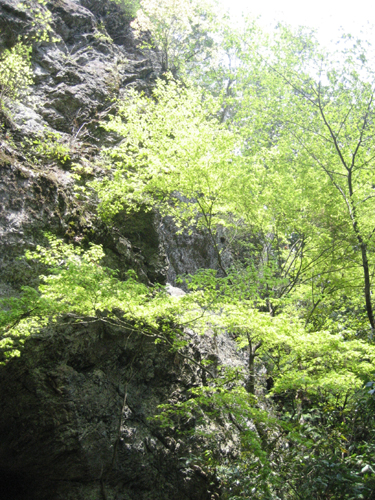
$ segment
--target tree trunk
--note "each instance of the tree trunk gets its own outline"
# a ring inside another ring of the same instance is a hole
[[[375,323],[373,309],[371,299],[371,283],[368,260],[367,253],[367,246],[363,238],[358,225],[357,216],[356,206],[354,204],[353,199],[352,170],[349,170],[348,177],[348,183],[350,199],[351,211],[350,217],[351,215],[352,226],[361,250],[362,265],[364,274],[364,284],[365,302],[367,315],[371,326],[372,330],[375,330]]]
[[[246,389],[249,394],[255,395],[255,359],[257,355],[256,351],[261,347],[262,343],[262,341],[261,341],[254,345],[253,344],[249,333],[247,334],[249,345],[249,378],[247,383],[246,384]]]

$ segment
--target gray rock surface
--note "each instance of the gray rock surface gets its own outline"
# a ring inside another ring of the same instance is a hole
[[[196,273],[197,269],[215,269],[222,275],[218,261],[217,251],[219,251],[223,265],[226,267],[231,263],[231,255],[226,245],[226,236],[223,229],[219,230],[216,236],[216,249],[208,232],[202,229],[188,228],[179,232],[171,217],[164,217],[162,221],[161,230],[168,261],[167,279],[172,285],[176,284],[176,278],[181,276],[182,282],[177,285],[187,290],[183,276]]]
[[[181,288],[175,287],[174,288],[171,284],[167,283],[166,288],[167,293],[173,297],[181,297],[187,294],[184,292]]]
[[[67,318],[59,327],[47,328],[27,341],[20,358],[14,358],[5,366],[0,366],[0,398],[2,405],[0,416],[0,498],[16,500],[175,500],[212,500],[219,497],[220,488],[214,477],[209,477],[198,468],[187,464],[187,458],[199,449],[204,450],[204,442],[184,439],[169,429],[161,428],[148,418],[157,413],[158,404],[182,401],[188,389],[202,384],[205,375],[199,367],[162,344],[155,345],[152,339],[107,324],[104,319],[90,318],[80,324],[74,324]],[[183,352],[198,361],[203,357],[212,361],[211,370],[219,363],[222,356],[233,366],[242,362],[233,342],[227,335],[214,339],[209,333],[202,338],[190,331],[190,342]],[[236,453],[236,436],[229,440],[220,425],[213,423],[217,428],[217,438],[226,454]]]

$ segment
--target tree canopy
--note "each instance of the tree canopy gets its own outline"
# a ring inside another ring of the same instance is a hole
[[[125,281],[103,264],[103,248],[97,245],[79,247],[48,236],[49,244],[25,255],[32,262],[42,263],[45,269],[38,290],[25,286],[19,297],[2,300],[0,319],[3,334],[0,346],[4,359],[19,352],[25,337],[45,324],[69,313],[77,322],[94,317],[167,343],[173,349],[183,348],[185,324],[201,333],[230,334],[247,357],[246,368],[235,370],[225,366],[215,375],[208,369],[208,383],[189,392],[184,403],[164,405],[155,422],[185,432],[175,415],[195,415],[211,447],[206,454],[192,459],[221,478],[225,499],[372,499],[375,486],[375,451],[374,390],[375,364],[373,291],[375,266],[375,170],[373,164],[375,144],[375,75],[365,42],[343,37],[333,54],[322,48],[310,31],[279,25],[272,34],[263,33],[251,20],[239,31],[229,30],[225,20],[215,16],[213,7],[202,2],[142,0],[133,27],[148,48],[155,47],[162,56],[163,73],[148,94],[128,89],[116,105],[116,112],[101,124],[118,139],[117,146],[101,150],[102,176],[86,183],[86,192],[99,198],[98,213],[108,225],[119,212],[155,211],[173,218],[180,230],[203,230],[211,240],[218,262],[218,271],[202,269],[195,276],[184,276],[189,293],[177,300],[168,296],[162,286],[146,287],[130,269]],[[241,449],[237,457],[223,456],[207,423],[207,415],[224,419],[240,437]],[[19,46],[3,55],[2,61],[20,56],[24,65],[21,83],[8,78],[8,94],[16,94],[29,80],[27,48]],[[230,264],[222,262],[218,232],[223,230],[231,257]]]

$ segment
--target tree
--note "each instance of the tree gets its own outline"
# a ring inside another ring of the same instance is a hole
[[[159,79],[151,98],[131,90],[120,104],[118,114],[103,125],[107,130],[115,132],[123,138],[120,145],[107,151],[111,158],[108,176],[91,184],[97,192],[100,200],[100,210],[103,217],[109,218],[122,209],[131,210],[156,207],[162,212],[173,216],[178,226],[195,223],[198,228],[203,227],[210,233],[214,246],[216,226],[223,221],[223,214],[234,209],[233,188],[241,167],[241,158],[234,154],[238,139],[216,118],[217,108],[215,101],[191,85],[178,83],[169,75],[166,80]]]
[[[130,0],[110,0],[114,3],[120,6],[125,13],[126,13],[129,18],[133,20],[135,17],[139,8],[139,3],[138,1]]]
[[[371,62],[366,59],[365,49],[360,42],[344,38],[339,53],[329,54],[320,49],[310,33],[300,32],[294,33],[280,25],[273,39],[254,42],[253,27],[247,37],[242,38],[242,65],[237,74],[237,94],[243,104],[234,121],[245,139],[245,152],[251,169],[253,163],[261,160],[265,166],[265,177],[272,187],[275,199],[264,203],[274,211],[275,224],[286,234],[296,234],[303,238],[304,263],[299,277],[307,278],[305,270],[314,268],[309,280],[313,287],[318,281],[325,287],[321,279],[323,274],[336,282],[336,290],[363,288],[365,310],[372,330],[375,325],[371,296],[374,249],[373,237],[374,229],[371,214],[375,208],[374,185],[374,171],[371,166],[374,131],[374,88],[375,80]],[[361,267],[362,279],[357,275]]]
[[[138,38],[149,33],[151,37],[151,43],[143,42],[144,47],[152,47],[158,49],[162,56],[162,71],[171,71],[175,74],[184,70],[186,65],[207,59],[211,56],[216,45],[213,36],[217,22],[215,18],[213,6],[208,1],[184,0],[165,0],[161,1],[151,0],[141,0],[136,19],[131,24]]]

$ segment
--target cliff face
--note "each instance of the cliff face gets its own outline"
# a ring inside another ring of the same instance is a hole
[[[99,123],[113,107],[113,101],[129,84],[142,89],[150,86],[159,69],[156,55],[150,52],[147,57],[136,48],[129,22],[122,10],[109,0],[98,2],[62,0],[47,5],[53,14],[54,42],[34,42],[32,57],[35,81],[29,97],[21,104],[13,104],[11,111],[11,121],[2,126],[0,165],[0,233],[1,237],[0,280],[5,291],[35,277],[26,262],[15,260],[28,248],[43,240],[43,231],[51,231],[72,241],[94,241],[105,246],[109,264],[121,271],[133,266],[145,281],[165,282],[166,270],[165,256],[158,232],[160,221],[150,214],[138,214],[136,218],[119,219],[114,227],[108,228],[95,216],[95,208],[78,202],[72,191],[73,184],[70,170],[73,163],[89,164],[98,154],[101,146],[110,144],[111,138],[104,135]],[[22,34],[30,33],[33,14],[21,8],[19,0],[1,0],[0,5],[0,22],[1,44],[3,48],[9,46]],[[48,137],[50,142],[59,144],[69,158],[62,162],[58,152],[43,144],[43,137]],[[40,158],[29,152],[35,140],[39,142]]]
[[[162,345],[156,345],[144,336],[131,334],[108,326],[103,320],[89,320],[83,325],[70,325],[68,319],[56,330],[47,329],[38,336],[29,340],[21,357],[10,362],[5,369],[0,370],[0,394],[2,405],[0,416],[0,497],[27,500],[102,500],[107,499],[140,500],[173,499],[208,500],[217,498],[218,484],[196,467],[189,466],[188,459],[199,444],[158,427],[148,418],[157,412],[157,404],[184,399],[185,389],[202,384],[202,371]],[[213,352],[210,340],[193,337],[185,353],[199,361],[202,352]],[[227,351],[235,357],[234,346],[227,345]]]
[[[72,325],[66,317],[59,327],[47,327],[27,341],[21,356],[0,367],[0,498],[18,500],[101,500],[218,499],[219,485],[197,467],[189,467],[186,457],[205,444],[184,441],[169,431],[161,430],[147,418],[155,413],[158,404],[181,400],[188,389],[204,381],[204,373],[177,354],[141,335],[137,336],[108,325],[104,319],[92,318],[79,325]],[[104,134],[99,124],[114,107],[113,101],[130,85],[148,90],[160,71],[157,53],[143,53],[137,47],[126,14],[110,0],[57,0],[46,4],[52,14],[53,42],[34,42],[32,57],[35,80],[29,98],[11,107],[11,117],[3,122],[0,133],[0,296],[16,293],[22,284],[36,285],[40,270],[31,267],[22,257],[24,251],[44,241],[43,232],[47,230],[71,242],[84,243],[90,241],[103,244],[108,265],[123,272],[133,267],[145,283],[173,281],[177,273],[192,272],[201,267],[216,267],[215,254],[205,234],[177,235],[172,222],[151,212],[119,217],[110,228],[97,217],[94,202],[82,204],[74,195],[71,168],[74,163],[88,164],[98,157],[101,147],[115,142],[116,138]],[[18,0],[0,0],[0,48],[11,47],[20,35],[33,33],[33,12],[23,8]],[[185,352],[197,360],[207,357],[218,363],[217,342],[221,343],[223,356],[233,364],[241,362],[233,343],[228,337],[200,339],[191,332],[186,334],[191,341]],[[42,136],[46,134],[67,153],[67,159],[43,146]],[[235,444],[227,445],[222,437],[227,453],[235,453]],[[34,141],[41,145],[35,154]]]

